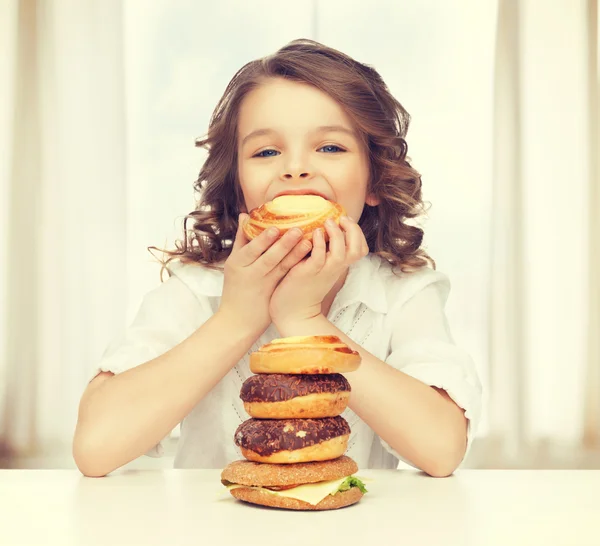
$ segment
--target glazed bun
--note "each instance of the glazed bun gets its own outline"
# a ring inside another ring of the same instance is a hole
[[[316,336],[295,336],[276,339],[264,345],[250,355],[250,370],[256,374],[267,374],[271,373],[286,374],[323,374],[346,373],[356,370],[361,362],[360,354],[350,348],[336,336],[328,335],[320,335]]]
[[[241,227],[250,241],[272,225],[280,229],[280,235],[295,227],[301,228],[305,239],[312,239],[313,230],[321,227],[327,241],[328,237],[324,225],[326,220],[332,218],[338,225],[341,216],[346,214],[342,206],[316,195],[282,195],[250,211],[248,221]]]
[[[351,390],[348,380],[341,374],[260,374],[249,377],[241,387],[240,397],[244,403],[245,410],[251,417],[265,419],[319,418],[339,416],[347,407]]]
[[[242,455],[248,460],[261,463],[288,464],[306,462],[331,460],[340,457],[345,453],[350,433],[350,427],[344,418],[338,416],[319,419],[259,419],[251,418],[242,423],[237,429],[234,436],[235,443],[241,450]]]

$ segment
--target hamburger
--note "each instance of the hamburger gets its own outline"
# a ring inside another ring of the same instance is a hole
[[[335,459],[321,462],[308,462],[284,465],[260,463],[243,460],[239,460],[231,463],[221,472],[221,483],[228,488],[232,496],[242,501],[272,507],[299,510],[328,510],[341,508],[357,503],[367,491],[361,479],[352,475],[359,470],[355,462],[345,455]]]

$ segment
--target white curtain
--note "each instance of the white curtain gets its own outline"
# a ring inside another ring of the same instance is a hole
[[[179,233],[181,217],[193,207],[192,184],[204,156],[192,143],[205,132],[213,108],[233,73],[247,61],[271,53],[295,37],[315,38],[377,68],[413,118],[408,139],[411,162],[423,175],[425,199],[433,204],[425,223],[427,248],[454,283],[447,310],[456,340],[475,357],[486,389],[482,427],[466,466],[593,465],[600,432],[600,353],[598,341],[600,302],[598,150],[597,13],[596,0],[501,0],[497,2],[424,0],[420,2],[330,0],[286,3],[285,21],[268,0],[215,2],[116,0],[5,0],[0,6],[0,76],[8,92],[0,97],[0,302],[0,445],[24,455],[62,453],[68,458],[79,396],[108,340],[128,323],[143,294],[159,283],[158,269],[145,247],[170,245]]]
[[[125,324],[126,292],[126,251],[125,120],[123,74],[121,2],[117,0],[14,0],[3,3],[3,23],[9,32],[4,34],[9,60],[3,71],[9,92],[2,105],[2,191],[3,227],[1,241],[3,270],[2,342],[0,438],[9,449],[22,454],[64,452],[73,434],[78,402],[93,360],[97,360],[108,338]]]
[[[598,121],[597,16],[596,1],[570,0],[552,2],[503,0],[499,3],[495,72],[493,202],[490,284],[489,416],[490,436],[482,456],[484,464],[527,465],[567,464],[600,466],[598,454],[600,427],[600,352],[598,348],[600,271],[597,258],[600,251],[598,157]]]

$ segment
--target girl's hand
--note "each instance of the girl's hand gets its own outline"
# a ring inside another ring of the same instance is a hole
[[[325,223],[329,239],[329,248],[327,252],[322,230],[316,230],[313,235],[313,249],[310,257],[294,266],[276,288],[271,298],[269,309],[271,320],[281,330],[283,325],[288,325],[312,318],[320,314],[323,300],[335,283],[350,265],[368,254],[368,245],[361,228],[358,224],[346,217],[342,217],[340,227],[333,221]]]
[[[310,251],[311,243],[303,240],[301,230],[291,230],[278,239],[279,231],[276,227],[266,230],[250,242],[241,228],[249,215],[241,213],[239,217],[239,224],[232,250],[224,265],[224,285],[219,312],[227,314],[238,325],[251,328],[258,335],[262,334],[270,324],[269,303],[272,293],[281,279]]]

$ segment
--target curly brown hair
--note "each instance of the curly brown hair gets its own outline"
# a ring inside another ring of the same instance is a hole
[[[171,260],[177,258],[182,262],[195,262],[212,269],[222,269],[221,265],[229,255],[238,226],[238,217],[245,205],[238,180],[237,163],[238,114],[243,98],[268,78],[282,78],[311,85],[326,93],[341,105],[354,123],[369,154],[370,174],[367,191],[380,199],[377,206],[366,205],[359,221],[371,253],[378,255],[407,273],[428,265],[435,269],[435,261],[422,249],[423,229],[406,221],[419,217],[425,210],[421,195],[421,175],[408,163],[406,135],[410,120],[408,112],[391,94],[382,78],[374,68],[356,61],[343,53],[312,40],[298,39],[287,44],[272,55],[247,63],[232,78],[211,117],[207,136],[196,141],[196,146],[207,149],[208,155],[194,184],[199,200],[194,211],[185,216],[183,223],[183,239],[175,242],[176,250],[160,250],[169,258],[161,261],[164,269]]]

